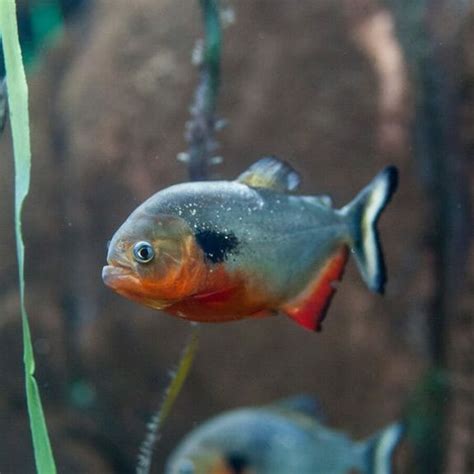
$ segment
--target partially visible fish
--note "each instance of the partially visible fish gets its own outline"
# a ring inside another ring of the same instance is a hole
[[[301,196],[293,194],[300,181],[299,175],[287,164],[273,157],[266,157],[257,162],[234,181],[191,182],[172,186],[153,195],[133,212],[112,238],[102,275],[105,283],[121,295],[148,306],[188,320],[208,322],[219,322],[284,313],[309,330],[320,330],[322,321],[335,290],[335,282],[341,278],[349,253],[354,255],[363,279],[372,291],[383,293],[386,277],[376,226],[378,218],[397,186],[397,169],[388,166],[343,209],[334,209],[328,196]]]
[[[355,469],[362,474],[388,474],[392,472],[392,460],[394,452],[401,438],[403,429],[401,423],[394,423],[365,441],[355,442],[343,433],[324,426],[320,423],[315,415],[308,410],[308,402],[304,398],[299,397],[275,405],[259,408],[244,408],[222,414],[202,424],[188,434],[179,444],[170,457],[166,465],[165,474],[346,474]]]

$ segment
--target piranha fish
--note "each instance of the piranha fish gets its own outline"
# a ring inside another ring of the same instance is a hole
[[[165,474],[347,474],[355,469],[362,474],[388,474],[392,472],[393,454],[402,436],[403,428],[400,423],[395,423],[366,440],[355,442],[343,433],[324,426],[309,409],[307,397],[297,397],[276,404],[260,408],[243,408],[227,412],[212,419],[199,426],[186,436],[172,453],[166,464]]]
[[[347,205],[335,210],[328,196],[303,196],[292,193],[300,183],[300,177],[289,165],[273,157],[264,157],[233,181],[189,182],[173,186],[156,193],[137,208],[116,232],[110,243],[107,257],[108,265],[104,267],[102,275],[104,282],[119,294],[145,305],[191,321],[219,322],[284,313],[307,329],[318,331],[336,287],[334,283],[341,279],[349,253],[353,254],[363,279],[371,291],[383,293],[386,278],[383,259],[376,228],[378,217],[396,189],[398,171],[393,167],[387,167]]]

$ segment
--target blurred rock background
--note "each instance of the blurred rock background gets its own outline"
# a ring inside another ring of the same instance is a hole
[[[412,136],[419,99],[416,78],[397,41],[395,21],[385,5],[363,0],[231,1],[236,21],[225,30],[219,114],[231,122],[218,136],[224,163],[212,169],[215,177],[233,178],[263,154],[274,154],[291,162],[304,175],[304,193],[330,193],[337,205],[343,205],[389,161],[400,168],[400,189],[379,223],[390,278],[384,299],[369,293],[351,262],[320,334],[309,333],[282,317],[202,327],[200,348],[195,364],[157,446],[153,472],[160,473],[167,455],[179,439],[196,424],[224,409],[259,404],[301,392],[315,395],[324,407],[329,423],[358,437],[366,436],[400,416],[409,397],[431,360],[429,327],[435,288],[432,206],[424,190]],[[124,300],[107,289],[100,279],[106,244],[117,227],[140,202],[159,189],[188,178],[186,167],[174,158],[187,147],[182,136],[198,74],[190,61],[196,39],[202,34],[198,3],[185,0],[88,0],[74,13],[29,74],[33,161],[31,192],[26,205],[25,227],[28,304],[36,350],[38,378],[59,470],[65,473],[132,473],[149,416],[155,411],[190,330],[188,324]],[[24,403],[21,340],[12,221],[12,162],[9,132],[0,142],[0,308],[0,427],[0,472],[33,473],[32,453]],[[456,311],[446,326],[448,344],[446,363],[455,385],[454,396],[447,400],[446,459],[472,472],[473,363],[472,293],[474,288],[473,251],[466,253],[467,283],[460,268],[459,291],[452,300]],[[457,53],[454,76],[460,85],[461,156],[472,154],[474,108],[474,12],[470,8],[462,18],[439,26]],[[462,161],[471,191],[474,181],[467,162]],[[398,472],[412,472],[401,459]]]

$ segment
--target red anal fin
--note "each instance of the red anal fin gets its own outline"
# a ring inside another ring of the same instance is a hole
[[[327,261],[316,277],[307,287],[304,291],[293,300],[288,303],[282,308],[285,313],[303,327],[313,331],[321,331],[321,325],[332,298],[336,290],[333,283],[341,280],[348,257],[348,249],[345,245],[340,248]]]

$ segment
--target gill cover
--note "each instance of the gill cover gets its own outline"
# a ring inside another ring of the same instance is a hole
[[[159,309],[166,307],[174,302],[197,292],[205,278],[205,268],[202,250],[197,244],[192,230],[184,220],[178,217],[149,212],[144,208],[133,213],[115,234],[109,247],[107,258],[109,265],[103,268],[103,276],[105,283],[124,296],[148,306]]]

